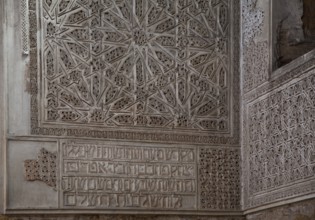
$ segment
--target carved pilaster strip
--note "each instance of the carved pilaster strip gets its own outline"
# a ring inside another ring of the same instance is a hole
[[[29,25],[28,6],[28,0],[21,0],[20,3],[20,8],[21,24],[21,28],[22,52],[23,55],[29,55]]]

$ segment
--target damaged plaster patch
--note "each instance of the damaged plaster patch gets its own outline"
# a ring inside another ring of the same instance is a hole
[[[52,153],[42,148],[38,156],[38,159],[34,160],[27,160],[24,162],[25,172],[25,179],[28,181],[41,181],[45,183],[49,186],[56,188],[57,183],[56,182],[56,177],[57,167],[56,165],[57,155],[56,153]]]

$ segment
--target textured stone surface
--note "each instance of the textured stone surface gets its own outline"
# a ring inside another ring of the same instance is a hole
[[[246,219],[249,220],[266,220],[270,219],[279,220],[314,220],[315,218],[315,200],[310,200],[302,202],[296,203],[295,203],[275,208],[270,209],[263,211],[258,212],[254,214],[249,214]]]
[[[156,220],[245,220],[245,218],[243,217],[217,217],[203,216],[205,217],[199,216],[166,216],[160,215],[162,216],[157,216],[151,215],[153,216],[137,215],[130,215],[126,216],[120,215],[75,215],[61,216],[57,216],[49,215],[51,216],[43,215],[39,216],[33,215],[29,215],[31,216],[5,217],[1,217],[0,215],[0,220],[113,220],[111,219],[118,220],[151,220],[149,219]]]
[[[242,71],[243,77],[243,91],[248,92],[258,86],[267,81],[269,77],[269,32],[267,28],[269,23],[269,8],[270,1],[258,0],[242,0],[242,29],[243,33],[242,50],[243,67]]]
[[[199,182],[200,204],[200,209],[237,210],[241,208],[240,205],[240,169],[240,157],[239,150],[219,149],[201,148],[199,151],[199,157],[200,159],[198,167],[199,169],[199,174],[198,178]]]

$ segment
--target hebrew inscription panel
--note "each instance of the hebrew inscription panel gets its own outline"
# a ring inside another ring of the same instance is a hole
[[[231,100],[230,99],[232,78],[230,57],[231,51],[230,45],[232,2],[225,0],[181,0],[177,1],[165,0],[72,0],[40,0],[41,23],[41,39],[42,71],[41,94],[42,104],[41,113],[42,122],[47,124],[84,125],[92,127],[151,129],[174,129],[178,131],[226,133],[230,131]]]
[[[192,210],[197,208],[197,193],[196,170],[197,154],[195,148],[183,147],[140,147],[81,143],[73,142],[67,142],[62,145],[61,195],[64,208],[89,208],[130,209],[134,208],[141,209],[185,209]]]

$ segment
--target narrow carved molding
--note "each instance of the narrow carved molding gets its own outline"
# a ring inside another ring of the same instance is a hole
[[[29,25],[28,6],[28,0],[21,0],[20,3],[21,28],[22,54],[25,55],[29,55]]]

